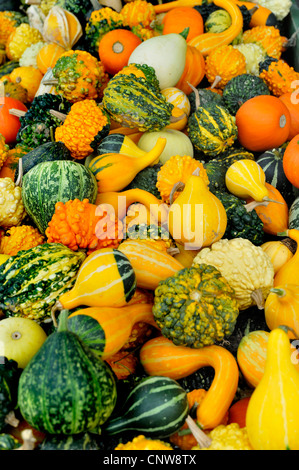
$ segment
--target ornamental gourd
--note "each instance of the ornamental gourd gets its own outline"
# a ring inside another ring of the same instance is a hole
[[[227,280],[234,291],[234,295],[240,310],[244,310],[253,305],[257,305],[259,309],[263,309],[265,300],[274,282],[274,269],[269,257],[260,246],[256,246],[247,239],[241,238],[233,239],[222,239],[214,243],[209,247],[202,249],[194,259],[193,264],[205,263],[216,267]]]
[[[288,336],[292,339],[297,339],[299,335],[299,285],[288,283],[290,284],[277,285],[269,290],[270,292],[266,300],[264,309],[266,322],[270,330],[273,330],[281,325],[285,325],[291,329],[288,332]]]
[[[66,50],[70,50],[78,41],[83,34],[82,27],[76,15],[67,10],[56,5],[52,7],[44,21],[43,26],[43,37],[46,42],[56,44],[62,47]]]
[[[159,335],[159,337],[150,339],[141,347],[140,354],[140,361],[146,372],[151,376],[159,375],[168,377],[178,380],[188,376],[195,372],[200,368],[208,366],[214,368],[215,374],[212,383],[202,401],[196,410],[197,420],[200,425],[203,429],[210,429],[220,424],[230,406],[236,392],[238,386],[239,374],[237,363],[233,355],[226,349],[218,345],[211,345],[198,349],[194,349],[184,346],[177,346],[169,339]],[[223,386],[230,383],[229,387]]]
[[[285,235],[289,237],[297,243],[297,247],[293,257],[284,264],[278,271],[275,276],[274,281],[274,287],[285,284],[291,284],[293,283],[297,284],[298,280],[299,255],[299,230],[295,229],[290,229],[285,232],[282,232],[280,235],[284,236]]]
[[[299,385],[299,373],[294,364],[290,352],[290,347],[289,338],[286,332],[281,328],[276,328],[270,332],[268,342],[266,363],[263,377],[251,396],[248,406],[246,416],[246,426],[250,442],[254,450],[299,450],[299,432],[297,418],[299,411],[298,393]]]
[[[170,207],[169,212],[169,230],[173,238],[180,243],[195,249],[199,249],[205,246],[209,246],[221,238],[225,232],[227,223],[227,217],[226,212],[222,203],[214,194],[210,192],[206,182],[201,176],[193,174],[188,179],[183,190]]]
[[[18,390],[18,405],[22,416],[32,427],[48,434],[62,434],[66,435],[97,430],[102,426],[112,413],[116,402],[116,386],[114,378],[110,369],[101,358],[97,357],[80,339],[77,335],[68,330],[67,323],[68,312],[64,311],[60,313],[58,329],[50,335],[23,371],[20,378]]]

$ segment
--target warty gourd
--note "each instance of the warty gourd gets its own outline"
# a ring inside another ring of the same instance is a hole
[[[235,291],[235,297],[238,302],[239,309],[244,310],[256,304],[259,309],[263,309],[265,300],[270,290],[273,286],[274,278],[274,269],[269,256],[265,253],[261,247],[255,245],[247,239],[241,238],[233,239],[222,239],[212,244],[210,247],[204,248],[197,254],[193,261],[193,265],[204,263],[211,265],[217,268]]]

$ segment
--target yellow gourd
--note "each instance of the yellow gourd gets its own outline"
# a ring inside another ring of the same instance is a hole
[[[46,42],[56,44],[62,47],[67,50],[70,50],[79,40],[83,33],[82,27],[77,17],[72,13],[58,6],[53,6],[44,21],[43,26],[43,37]]]
[[[135,292],[136,288],[136,277],[130,262],[126,256],[116,249],[108,248],[103,248],[95,251],[86,258],[79,269],[74,286],[68,291],[61,295],[54,307],[54,311],[60,309],[72,309],[83,305],[89,307],[122,307],[128,304]]]
[[[227,217],[226,212],[222,203],[209,189],[202,177],[194,173],[187,181],[183,190],[171,205],[169,212],[169,232],[176,241],[184,245],[186,249],[191,249],[198,250],[204,246],[208,246],[217,241],[224,235],[227,224]]]
[[[279,269],[274,278],[274,287],[285,284],[299,284],[299,279],[298,275],[299,271],[299,230],[295,229],[291,229],[279,234],[283,236],[286,235],[297,243],[297,248],[295,253],[291,259],[289,260]]]
[[[290,347],[289,338],[286,332],[281,328],[276,328],[270,332],[267,349],[267,355],[264,375],[252,394],[248,406],[246,416],[246,426],[250,442],[254,450],[299,450],[299,428],[298,424],[299,408],[298,392],[299,388],[299,373],[293,363],[294,359],[290,354]]]
[[[284,241],[276,240],[271,240],[266,242],[261,245],[261,247],[269,256],[271,260],[274,270],[275,275],[281,267],[288,261],[293,257],[293,249],[291,245],[288,241],[290,239],[285,239]]]
[[[266,181],[264,172],[260,165],[253,160],[245,159],[234,162],[228,169],[225,176],[225,182],[229,192],[242,199],[246,199],[251,198],[258,202],[269,201],[269,193],[265,183]]]
[[[118,352],[126,342],[131,334],[134,325],[139,322],[147,323],[157,328],[152,311],[152,304],[148,303],[140,303],[135,305],[125,306],[120,308],[104,307],[94,307],[82,308],[72,313],[69,318],[79,315],[85,315],[96,319],[102,328],[105,334],[105,345],[103,350],[101,353],[101,358],[105,360]]]
[[[138,158],[118,153],[109,153],[100,155],[93,158],[88,165],[89,170],[94,174],[98,184],[98,189],[101,193],[113,191],[120,191],[123,189],[135,178],[136,174],[156,161],[159,157],[164,149],[166,142],[166,138],[159,138],[153,148],[148,152]]]
[[[299,336],[299,285],[293,284],[286,284],[278,286],[271,289],[264,306],[265,318],[268,328],[271,330],[281,325],[285,325],[292,329],[288,331],[289,338],[294,339]]]

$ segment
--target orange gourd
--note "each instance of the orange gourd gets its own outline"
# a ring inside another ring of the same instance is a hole
[[[235,423],[239,424],[240,428],[242,428],[246,426],[246,413],[250,398],[251,397],[245,397],[241,399],[240,399],[233,404],[230,408],[228,414],[228,424]]]
[[[290,229],[280,235],[284,235],[284,234],[297,242],[297,248],[295,253],[293,257],[282,266],[276,274],[274,278],[274,287],[286,284],[299,284],[299,280],[298,276],[299,270],[299,230],[295,229]]]
[[[16,137],[21,125],[19,118],[15,115],[10,114],[10,109],[15,109],[26,112],[28,109],[22,102],[13,98],[7,97],[2,98],[2,103],[0,107],[0,133],[5,139],[6,144],[12,144],[16,142]]]
[[[236,123],[238,130],[238,139],[241,145],[249,151],[262,152],[274,148],[279,147],[286,142],[289,134],[291,123],[291,117],[288,109],[284,103],[276,97],[271,95],[260,95],[252,98],[243,103],[236,113]]]
[[[158,286],[159,282],[173,275],[185,267],[181,263],[165,251],[162,251],[153,244],[149,244],[142,241],[127,239],[119,245],[118,250],[125,254],[129,260],[135,273],[136,279],[137,287],[146,289],[153,290]]]
[[[220,346],[216,345],[207,346],[199,349],[194,349],[183,346],[177,346],[171,341],[162,336],[148,340],[143,346],[140,351],[140,360],[143,367],[148,375],[166,376],[177,380],[181,378],[186,377],[203,367],[209,366],[214,368],[215,372],[215,376],[211,385],[206,395],[197,410],[197,420],[199,425],[204,429],[210,429],[215,427],[221,423],[231,404],[237,390],[239,378],[239,372],[236,360],[232,354],[226,349]]]
[[[299,188],[299,133],[293,137],[289,143],[288,143],[283,156],[283,169],[285,174],[287,178],[291,183],[291,184],[297,188]]]
[[[205,74],[212,88],[214,87],[223,89],[228,82],[229,81],[236,76],[246,73],[246,60],[244,55],[230,44],[224,44],[211,51],[211,52],[206,59],[206,67]]]
[[[278,201],[276,202],[271,202],[265,201],[261,203],[257,203],[254,208],[254,202],[253,205],[254,209],[263,223],[263,228],[264,232],[273,235],[277,235],[277,233],[282,232],[288,229],[289,211],[288,206],[285,200],[279,191],[275,187],[268,183],[264,183],[268,191],[269,197],[272,201]],[[253,202],[253,199],[248,199],[247,203]]]
[[[31,66],[21,66],[16,68],[10,73],[10,78],[12,82],[17,83],[27,90],[27,100],[30,104],[32,102],[39,87],[42,79],[43,75],[39,69],[35,67]]]
[[[191,7],[187,6],[182,6],[168,11],[165,15],[162,20],[163,34],[177,33],[181,33],[185,28],[189,28],[188,34],[186,40],[188,41],[192,39],[198,35],[203,34],[204,30],[204,26],[203,19],[200,13],[195,9]]]
[[[186,60],[184,69],[180,79],[176,85],[176,87],[183,91],[187,96],[193,91],[189,84],[195,87],[200,84],[203,79],[205,75],[205,69],[206,69],[204,57],[200,51],[191,45],[187,44],[186,56]]]
[[[41,73],[44,74],[47,72],[48,68],[52,68],[55,66],[56,62],[61,55],[65,52],[65,48],[64,48],[58,44],[52,43],[48,43],[43,46],[39,51],[36,57],[36,59],[37,65]]]
[[[299,134],[299,101],[297,97],[297,93],[296,91],[292,91],[292,92],[285,93],[278,97],[285,104],[288,109],[290,113],[291,118],[291,122],[289,134],[287,140],[292,140],[292,138]]]
[[[114,355],[124,346],[130,335],[133,327],[136,322],[143,322],[148,323],[158,329],[152,313],[152,304],[148,303],[140,303],[134,305],[119,307],[121,308],[105,307],[95,307],[81,308],[72,313],[69,318],[80,315],[86,315],[95,319],[104,331],[105,341],[104,339],[105,345],[103,350],[100,357],[104,360]]]
[[[268,328],[271,330],[281,325],[286,325],[293,330],[288,330],[288,334],[291,339],[299,338],[299,285],[295,284],[284,284],[271,288],[268,296],[265,302],[264,310],[265,314],[265,318]]]
[[[104,34],[99,43],[99,47],[98,51],[100,60],[105,69],[109,74],[113,75],[121,70],[124,66],[128,65],[128,61],[133,50],[142,42],[140,38],[131,31],[123,29],[114,29]]]

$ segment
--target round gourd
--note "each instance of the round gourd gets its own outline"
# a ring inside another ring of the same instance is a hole
[[[10,318],[5,318],[0,321],[0,356],[4,356],[17,362],[19,367],[24,369],[27,364],[44,342],[46,340],[47,336],[43,328],[35,321],[27,318],[9,317]]]
[[[159,137],[166,138],[166,144],[161,154],[160,155],[159,160],[163,165],[172,155],[182,155],[180,156],[188,155],[193,157],[194,153],[193,146],[190,139],[184,132],[174,129],[163,129],[165,130],[154,132],[144,132],[140,138],[138,142],[138,147],[147,152],[154,146]]]
[[[32,427],[48,434],[59,434],[68,435],[97,430],[110,417],[116,402],[116,385],[111,371],[106,364],[81,342],[77,335],[68,330],[67,325],[68,310],[60,313],[58,329],[49,335],[47,339],[37,353],[26,366],[20,377],[18,391],[18,404],[21,415]]]
[[[32,219],[43,234],[54,214],[56,201],[66,202],[77,198],[81,200],[87,198],[91,203],[95,203],[97,192],[97,183],[93,174],[83,165],[79,163],[71,161],[56,161],[52,162],[43,162],[35,166],[25,174],[22,183],[22,196],[24,205],[27,213]]]
[[[174,33],[164,35],[156,36],[144,41],[134,49],[129,59],[128,64],[146,64],[153,67],[157,76],[161,90],[165,88],[175,86],[179,80],[184,70],[186,57],[187,43],[183,35]]]
[[[299,285],[293,284],[284,284],[271,289],[269,294],[266,300],[264,309],[266,322],[270,330],[273,330],[281,325],[285,325],[292,329],[288,331],[288,336],[292,339],[297,339],[299,332]]]
[[[299,188],[299,180],[298,176],[299,164],[298,166],[299,160],[299,134],[296,134],[288,143],[285,150],[283,157],[283,169],[285,174],[287,178],[290,182],[295,188]]]

